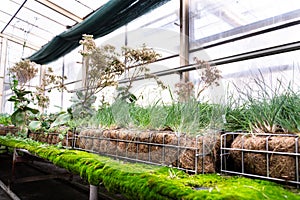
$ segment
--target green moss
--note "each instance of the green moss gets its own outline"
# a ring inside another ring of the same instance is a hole
[[[56,165],[64,168],[75,174],[79,174],[83,178],[87,180],[90,184],[97,185],[101,183],[106,187],[108,191],[122,194],[129,199],[145,200],[149,199],[182,199],[187,200],[191,199],[195,200],[200,199],[244,200],[253,199],[300,199],[300,196],[285,189],[279,185],[268,181],[256,180],[240,177],[226,177],[215,174],[197,175],[192,176],[178,170],[166,167],[162,167],[140,164],[126,163],[121,161],[117,161],[107,157],[76,150],[60,149],[55,146],[46,145],[35,141],[9,137],[0,137],[0,145],[16,148],[24,148],[32,153],[50,161]],[[196,190],[203,187],[206,190]]]

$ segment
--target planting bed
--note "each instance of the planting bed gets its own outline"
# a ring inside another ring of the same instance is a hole
[[[183,135],[178,136],[174,132],[168,131],[142,131],[119,129],[112,130],[110,129],[105,130],[93,129],[86,129],[77,134],[75,140],[74,147],[78,149],[82,149],[98,153],[121,158],[127,158],[130,160],[139,160],[143,162],[175,167],[189,171],[199,173],[212,173],[216,172],[215,160],[217,159],[216,152],[218,148],[219,140],[219,135],[211,135],[194,137]]]
[[[193,137],[185,135],[177,136],[174,132],[168,131],[143,131],[120,129],[108,129],[104,130],[98,129],[84,129],[77,134],[73,134],[72,132],[68,132],[68,136],[63,139],[59,138],[58,133],[50,133],[46,134],[34,133],[30,133],[28,137],[41,142],[45,142],[49,144],[56,144],[62,141],[62,145],[78,149],[129,160],[140,161],[142,162],[175,167],[196,173],[212,173],[216,172],[217,149],[219,149],[219,135],[212,135]]]
[[[97,185],[102,184],[109,192],[116,193],[120,193],[128,199],[300,199],[298,195],[282,188],[277,184],[266,181],[235,177],[226,177],[215,174],[201,175],[189,175],[181,171],[174,169],[141,164],[135,164],[118,161],[105,157],[85,152],[74,150],[62,149],[49,145],[42,144],[28,139],[24,141],[24,139],[9,137],[0,137],[0,144],[9,147],[26,149],[33,154],[50,161],[56,165],[62,167],[75,174],[78,174],[90,184]]]
[[[223,172],[233,172],[237,174],[245,175],[249,174],[261,178],[283,181],[300,184],[299,177],[300,172],[299,167],[299,141],[297,135],[277,134],[259,134],[227,133],[221,137],[226,137],[226,142],[223,141],[222,152],[223,164],[220,160],[220,134],[215,134],[193,137],[182,134],[179,136],[170,131],[142,131],[122,129],[82,129],[79,133],[75,134],[69,132],[66,138],[60,141],[57,133],[46,134],[37,134],[31,133],[29,136],[34,139],[51,144],[56,144],[61,141],[63,145],[77,149],[126,160],[135,161],[159,165],[170,166],[193,173],[212,173],[219,172],[221,164],[223,167]]]

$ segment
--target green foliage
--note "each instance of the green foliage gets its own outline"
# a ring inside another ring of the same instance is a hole
[[[123,61],[121,61],[120,55],[115,51],[115,47],[108,45],[97,47],[96,46],[92,35],[88,35],[84,34],[82,40],[80,40],[80,44],[84,45],[84,48],[80,52],[83,57],[84,63],[84,76],[83,85],[84,87],[82,91],[76,91],[76,97],[71,99],[72,104],[71,108],[74,119],[80,119],[90,117],[94,114],[95,110],[92,106],[96,100],[96,94],[108,87],[117,85],[117,77],[122,74],[125,70],[125,65]]]
[[[55,127],[62,125],[66,125],[71,119],[71,114],[69,113],[63,113],[59,114],[55,120],[55,122],[54,120],[50,127],[52,128]]]
[[[70,101],[72,102],[72,104],[70,108],[72,115],[75,119],[80,119],[90,117],[94,114],[96,110],[94,109],[92,105],[94,104],[96,100],[96,96],[94,95],[89,96],[87,99],[86,92],[82,91],[77,91],[76,93],[76,97],[72,97]]]
[[[100,123],[101,125],[101,126],[105,127],[109,127],[113,125],[114,123],[115,125],[115,121],[113,115],[112,107],[108,105],[104,105],[102,106],[98,109],[96,117],[98,126]]]
[[[71,113],[62,111],[63,112],[53,113],[48,115],[46,114],[42,114],[38,116],[30,122],[28,126],[29,130],[33,131],[46,132],[52,131],[54,128],[59,126],[66,125],[70,125],[69,123],[72,117]]]
[[[26,96],[31,95],[32,95],[32,91],[28,91],[21,87],[20,89],[18,86],[18,80],[14,79],[13,80],[11,86],[11,90],[13,91],[14,95],[9,98],[8,101],[14,102],[14,107],[15,111],[14,112],[11,116],[11,120],[14,125],[21,127],[21,130],[25,130],[25,128],[28,122],[29,113],[36,114],[40,112],[36,109],[29,107],[30,102],[31,104],[31,99],[30,99]]]
[[[206,199],[235,199],[239,200],[262,199],[272,199],[276,200],[287,199],[300,199],[299,192],[297,194],[290,191],[277,184],[268,181],[256,180],[239,177],[225,177],[217,174],[195,175],[189,175],[176,169],[171,169],[167,167],[160,167],[135,163],[126,163],[122,161],[113,160],[107,157],[75,150],[61,149],[54,146],[42,144],[38,142],[27,139],[17,138],[10,136],[0,136],[0,144],[10,147],[27,149],[32,153],[70,171],[75,174],[79,174],[91,184],[96,185],[103,184],[109,192],[116,192],[120,193],[129,199],[183,199],[187,200]]]
[[[8,114],[2,113],[0,115],[0,124],[1,124],[5,126],[12,125],[11,118],[12,117]]]
[[[226,130],[231,131],[235,131],[239,130],[251,132],[279,133],[296,133],[300,131],[300,119],[299,115],[300,111],[300,94],[293,91],[290,87],[284,88],[281,82],[279,80],[277,85],[274,89],[266,85],[263,81],[256,80],[255,83],[259,89],[258,91],[252,91],[252,89],[249,85],[245,90],[238,89],[239,93],[239,99],[244,101],[241,103],[236,103],[232,102],[227,106],[226,113]]]
[[[117,100],[110,106],[106,105],[100,108],[97,113],[97,119],[98,125],[105,127],[117,126],[120,127],[133,127],[143,129],[152,129],[156,130],[167,129],[171,129],[175,131],[187,133],[192,134],[196,134],[200,132],[204,129],[208,127],[213,119],[213,112],[219,108],[215,105],[216,106],[206,103],[202,103],[191,100],[187,102],[177,103],[173,103],[170,105],[159,105],[159,102],[156,102],[155,104],[143,107],[138,105],[134,103],[128,103],[127,101]]]

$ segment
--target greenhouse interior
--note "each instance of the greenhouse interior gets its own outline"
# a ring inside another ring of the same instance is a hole
[[[300,199],[300,169],[299,165],[300,147],[300,42],[299,38],[300,24],[300,3],[296,0],[265,0],[259,1],[241,0],[79,0],[1,0],[0,13],[0,200],[46,200],[50,199],[77,200],[118,199],[122,200],[199,199]]]

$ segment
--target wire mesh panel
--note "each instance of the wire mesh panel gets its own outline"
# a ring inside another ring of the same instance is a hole
[[[169,166],[184,170],[191,173],[202,173],[215,172],[215,165],[212,151],[207,147],[211,147],[213,137],[201,136],[193,137],[181,134],[180,136],[170,131],[142,131],[119,129],[112,130],[88,129],[84,129],[77,133],[76,132],[73,142],[73,148],[116,158],[135,162],[139,162],[158,165]]]
[[[51,132],[47,133],[41,132],[29,132],[28,134],[28,138],[41,142],[50,144],[55,145],[61,144],[63,146],[67,148],[71,148],[72,147],[72,143],[74,139],[74,136],[72,131],[67,131],[67,132],[63,134],[58,131],[59,132]]]
[[[299,179],[299,136],[294,134],[256,134],[234,133],[226,133],[221,136],[221,172],[233,174],[242,175],[278,181],[282,181],[296,184],[300,184]]]
[[[13,133],[12,134],[16,133],[19,129],[14,126],[0,126],[0,135],[5,135],[9,133]]]

